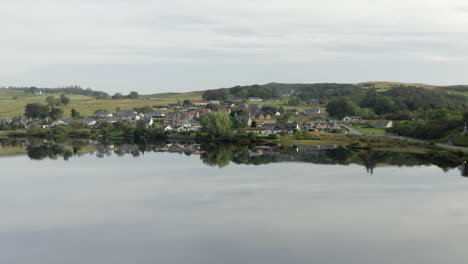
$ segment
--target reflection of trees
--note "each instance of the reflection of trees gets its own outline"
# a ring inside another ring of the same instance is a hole
[[[232,159],[234,155],[235,149],[233,145],[229,144],[210,144],[202,147],[205,151],[201,156],[202,161],[206,164],[212,166],[217,166],[222,168],[228,165]]]
[[[57,159],[59,155],[63,155],[66,153],[65,149],[61,146],[56,144],[50,143],[44,143],[44,144],[37,146],[30,145],[27,148],[28,157],[35,160],[41,160],[46,158],[53,159]]]
[[[231,161],[236,164],[257,165],[281,162],[304,162],[318,164],[338,164],[342,165],[357,164],[364,166],[369,173],[373,173],[378,164],[405,166],[435,165],[446,171],[458,168],[463,176],[468,176],[467,165],[462,165],[463,154],[445,151],[434,151],[422,153],[395,152],[368,150],[354,150],[330,146],[302,146],[297,147],[273,146],[252,146],[237,144],[211,144],[201,145],[193,143],[186,143],[168,144],[160,142],[156,144],[146,144],[142,142],[116,141],[107,140],[102,142],[90,141],[70,141],[58,144],[57,142],[34,139],[0,139],[0,146],[8,147],[17,146],[26,148],[28,157],[35,160],[50,159],[57,159],[61,157],[66,160],[95,152],[96,157],[101,158],[114,154],[121,157],[127,155],[138,157],[147,152],[180,152],[186,155],[201,154],[201,159],[205,164],[222,168],[229,165]]]

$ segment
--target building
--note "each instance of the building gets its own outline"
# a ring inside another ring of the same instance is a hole
[[[256,97],[250,97],[249,96],[248,101],[257,102],[261,102],[264,100],[262,98]]]
[[[297,130],[301,131],[301,126],[297,123],[266,123],[268,124],[264,124],[263,128],[265,128],[271,131],[272,133],[277,134],[281,133],[282,132],[294,133]]]
[[[248,125],[246,126],[250,127],[252,123],[252,119],[251,119],[250,115],[238,115],[235,117],[237,121],[239,121],[241,124]]]
[[[390,120],[378,120],[375,125],[375,128],[384,129],[390,128],[393,127],[393,122]]]
[[[360,116],[345,116],[343,119],[344,122],[355,121],[361,121],[362,119],[362,117]]]
[[[320,114],[321,112],[321,110],[317,108],[318,109],[306,109],[304,110],[304,114],[309,115]]]
[[[107,111],[103,110],[99,110],[95,112],[92,117],[100,119],[110,118],[113,117],[113,114]]]
[[[211,102],[204,100],[196,100],[198,101],[194,101],[193,104],[196,106],[205,106],[209,104]]]

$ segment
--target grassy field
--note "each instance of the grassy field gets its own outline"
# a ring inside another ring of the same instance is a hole
[[[385,129],[372,128],[364,127],[353,127],[355,128],[359,131],[365,134],[384,134],[386,133]]]
[[[64,110],[65,117],[70,117],[71,113],[71,109],[76,109],[83,116],[91,116],[96,110],[103,109],[114,112],[118,106],[121,109],[130,109],[136,107],[140,107],[158,105],[166,105],[170,103],[177,103],[178,100],[182,101],[186,99],[193,100],[201,99],[201,92],[190,92],[192,93],[151,95],[151,98],[143,95],[143,99],[134,100],[130,99],[114,100],[97,100],[91,97],[79,95],[67,95],[71,100],[70,104],[66,106],[61,106],[57,107]],[[45,103],[46,98],[51,95],[57,97],[61,96],[58,94],[36,95],[19,91],[0,89],[0,119],[23,115],[25,106],[30,103]]]

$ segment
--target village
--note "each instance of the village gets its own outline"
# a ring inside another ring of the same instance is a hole
[[[317,101],[312,102],[311,108],[294,109],[289,107],[285,108],[277,102],[259,104],[264,100],[260,98],[248,98],[248,100],[241,100],[233,97],[224,102],[216,100],[199,100],[188,102],[164,105],[156,105],[143,109],[127,109],[123,110],[117,109],[114,113],[104,110],[97,110],[92,116],[76,118],[59,118],[55,120],[43,119],[12,118],[0,120],[0,124],[9,124],[18,129],[27,129],[33,126],[44,128],[53,128],[61,126],[78,126],[82,128],[98,129],[107,123],[113,124],[117,123],[142,124],[146,127],[157,127],[168,133],[174,134],[179,133],[195,133],[201,131],[200,118],[214,111],[223,112],[230,115],[235,123],[234,128],[249,133],[261,135],[271,135],[301,131],[335,133],[349,133],[349,127],[344,124],[363,120],[360,116],[347,116],[340,120],[336,120],[329,117],[320,106]],[[384,129],[392,127],[392,120],[380,120],[375,123],[375,128]]]

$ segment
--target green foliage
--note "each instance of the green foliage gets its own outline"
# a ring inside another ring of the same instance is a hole
[[[394,107],[395,103],[391,98],[387,96],[385,96],[377,98],[374,109],[376,114],[381,115],[387,113],[393,112],[395,110]]]
[[[71,117],[74,118],[80,118],[81,116],[79,112],[74,109],[71,109]]]
[[[327,105],[326,109],[329,114],[334,117],[341,119],[345,116],[352,115],[354,115],[358,113],[358,106],[348,98],[343,97],[341,98],[335,99],[329,102]]]
[[[59,118],[63,117],[63,110],[58,108],[51,108],[49,113],[49,117],[54,120],[55,120]]]
[[[230,117],[227,113],[221,112],[212,112],[208,114],[203,116],[202,117],[200,122],[202,126],[202,131],[207,134],[208,137],[213,138],[228,138],[232,136],[232,128],[233,124]]]
[[[49,115],[49,108],[47,105],[43,105],[38,103],[34,103],[30,104],[27,104],[25,108],[25,113],[24,115],[29,118],[37,118],[44,119],[48,117]]]
[[[137,99],[139,98],[139,94],[135,91],[132,91],[128,96],[129,99]]]
[[[46,101],[47,105],[53,107],[51,106],[56,106],[60,105],[60,100],[58,99],[54,96],[48,96],[45,101]]]
[[[293,106],[297,106],[301,104],[301,100],[297,98],[292,98],[288,100],[288,105]]]
[[[183,102],[183,106],[189,106],[193,105],[192,101],[188,99],[185,99]]]
[[[68,97],[63,94],[60,96],[60,103],[64,105],[68,105],[70,102],[70,101],[69,97]]]
[[[124,99],[126,97],[121,93],[115,93],[112,97],[112,99],[116,99],[116,100],[120,99]]]

